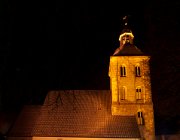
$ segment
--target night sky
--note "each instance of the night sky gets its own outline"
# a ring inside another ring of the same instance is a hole
[[[179,75],[180,59],[179,53],[180,47],[180,18],[179,14],[180,4],[178,0],[171,3],[163,1],[155,2],[145,2],[129,1],[125,2],[117,1],[90,0],[70,1],[61,0],[57,1],[44,2],[30,1],[20,2],[14,1],[10,2],[2,2],[0,10],[1,14],[0,27],[0,112],[19,112],[24,104],[41,104],[43,101],[48,91],[52,90],[75,89],[109,89],[109,79],[108,75],[109,59],[119,44],[118,38],[123,26],[122,18],[126,15],[129,15],[129,24],[135,37],[134,44],[145,53],[151,55],[151,70],[152,90],[155,114],[156,125],[158,134],[167,133],[176,133],[179,131],[180,119],[180,106],[179,83],[180,73]]]

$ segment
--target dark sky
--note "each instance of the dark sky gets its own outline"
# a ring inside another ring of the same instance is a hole
[[[59,0],[60,1],[41,2],[35,1],[5,2],[1,4],[0,39],[1,37],[0,48],[0,106],[1,110],[18,110],[25,104],[40,104],[49,90],[60,89],[109,89],[108,66],[109,68],[109,57],[119,45],[118,38],[122,28],[122,18],[126,15],[130,15],[129,24],[135,36],[135,45],[144,52],[151,55],[151,72],[153,99],[155,106],[155,113],[159,119],[169,115],[174,122],[169,125],[176,124],[179,126],[179,102],[180,98],[179,93],[179,66],[180,58],[179,54],[180,42],[180,18],[179,13],[180,1],[168,2],[162,1],[154,2],[120,1],[86,0],[75,1]]]

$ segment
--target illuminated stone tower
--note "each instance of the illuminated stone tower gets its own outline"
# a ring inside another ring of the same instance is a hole
[[[142,136],[145,140],[151,140],[155,139],[154,122],[154,114],[151,93],[150,71],[149,64],[150,57],[141,52],[133,43],[134,36],[132,32],[127,25],[127,21],[125,21],[125,25],[119,37],[120,47],[115,50],[114,54],[110,58],[109,75],[110,79],[110,83],[112,98],[112,115],[133,116],[135,115],[137,119],[137,123],[139,124],[139,128]]]

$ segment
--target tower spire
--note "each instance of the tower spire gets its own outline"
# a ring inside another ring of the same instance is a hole
[[[134,36],[131,29],[130,28],[129,23],[129,19],[130,15],[127,15],[123,17],[122,20],[123,28],[121,32],[119,37],[120,45],[115,51],[113,55],[117,55],[115,56],[120,55],[143,55],[143,53],[135,46],[133,42],[134,38]]]

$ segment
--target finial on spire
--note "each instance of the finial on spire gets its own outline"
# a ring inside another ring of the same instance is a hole
[[[124,25],[127,25],[128,21],[128,16],[124,16],[123,19]]]
[[[127,15],[123,17],[122,20],[123,26],[129,26],[130,25],[131,15]]]

